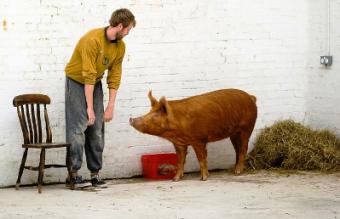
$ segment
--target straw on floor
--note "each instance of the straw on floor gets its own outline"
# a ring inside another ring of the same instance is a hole
[[[276,123],[270,127],[267,127],[262,130],[255,141],[254,149],[248,154],[247,162],[247,170],[256,169],[254,170],[276,168],[290,170],[311,170],[332,171],[336,171],[340,170],[340,140],[333,132],[326,130],[314,130],[299,123],[289,120],[284,120]]]

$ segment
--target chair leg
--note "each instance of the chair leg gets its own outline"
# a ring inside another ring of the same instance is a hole
[[[70,189],[73,190],[74,188],[73,180],[71,180],[72,176],[72,160],[71,156],[70,147],[68,147],[70,146],[66,147],[66,164],[68,172],[68,176],[70,185]]]
[[[25,165],[27,157],[28,148],[27,147],[24,151],[22,158],[21,164],[19,170],[18,177],[16,183],[16,190],[18,190],[20,185],[21,179]]]
[[[44,173],[45,159],[45,149],[43,149],[45,148],[41,149],[40,158],[39,167],[38,184],[38,192],[41,193],[43,180]]]

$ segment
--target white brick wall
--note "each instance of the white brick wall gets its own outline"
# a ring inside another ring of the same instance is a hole
[[[320,45],[314,44],[311,50],[319,51],[323,54],[328,55],[328,50],[330,50],[330,54],[333,55],[333,64],[331,68],[325,68],[321,66],[317,66],[309,72],[307,85],[306,106],[306,118],[309,124],[310,124],[314,127],[321,128],[326,128],[335,131],[339,136],[340,130],[340,88],[339,84],[340,80],[340,68],[339,64],[340,46],[340,31],[339,27],[340,15],[340,1],[334,1],[330,1],[330,16],[331,21],[330,30],[330,45],[328,48],[328,43],[318,44]],[[321,26],[328,24],[326,23],[320,23],[315,27],[317,31],[324,27]],[[328,35],[327,33],[323,38],[323,40],[328,40]],[[319,19],[316,16],[312,18],[315,21]],[[321,20],[326,21],[327,17]],[[318,57],[313,57],[316,61]],[[320,39],[319,35],[318,39]]]
[[[149,110],[149,103],[146,95],[148,90],[152,89],[156,97],[165,96],[171,99],[177,99],[216,89],[230,87],[243,89],[257,96],[259,112],[256,130],[281,119],[292,118],[317,127],[328,127],[340,134],[340,99],[338,82],[340,77],[337,56],[340,50],[340,0],[330,0],[332,5],[331,52],[334,57],[334,66],[326,69],[319,64],[319,56],[328,53],[328,31],[327,27],[328,11],[328,1],[291,0],[285,1],[255,0],[213,0],[197,1],[193,0],[179,1],[170,0],[126,1],[89,0],[73,1],[29,0],[1,0],[0,5],[0,19],[2,26],[0,30],[0,110],[2,117],[0,128],[0,186],[13,185],[16,179],[19,163],[22,153],[20,146],[22,138],[15,109],[11,104],[13,96],[23,93],[39,92],[47,94],[52,98],[52,104],[49,109],[55,140],[64,141],[64,67],[68,60],[79,37],[90,29],[106,25],[113,10],[122,7],[130,8],[137,17],[137,26],[126,39],[127,48],[124,66],[122,84],[118,94],[115,121],[106,125],[106,143],[102,176],[111,178],[132,176],[141,174],[140,155],[146,153],[174,151],[171,144],[159,138],[138,133],[128,125],[128,117],[141,115]],[[234,162],[233,150],[228,140],[209,144],[209,168],[226,168]],[[65,177],[65,170],[45,170],[45,181],[63,181]],[[198,166],[194,153],[190,150],[185,171],[197,170]],[[46,160],[63,161],[63,151],[49,152]],[[36,181],[36,172],[25,171],[22,182],[31,183]],[[37,159],[38,153],[30,153],[28,163]],[[81,172],[88,176],[85,162]]]

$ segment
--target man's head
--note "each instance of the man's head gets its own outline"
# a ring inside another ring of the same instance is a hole
[[[109,20],[110,26],[117,28],[118,28],[119,31],[116,34],[115,38],[119,40],[123,38],[124,36],[128,35],[130,30],[137,25],[136,24],[135,18],[131,11],[127,9],[123,8],[121,9],[119,9],[113,12],[111,16],[111,19]]]

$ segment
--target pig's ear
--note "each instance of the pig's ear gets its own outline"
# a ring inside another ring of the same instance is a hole
[[[157,104],[157,100],[152,96],[152,90],[149,90],[148,94],[149,100],[150,98],[151,105],[152,107],[156,105]]]
[[[160,106],[160,110],[166,114],[169,114],[170,110],[168,102],[164,96],[160,98],[159,102]]]

